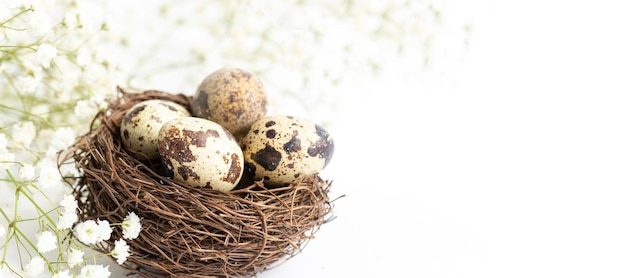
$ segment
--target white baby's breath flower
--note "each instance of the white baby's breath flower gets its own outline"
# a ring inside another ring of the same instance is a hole
[[[52,45],[45,43],[44,43],[40,45],[39,46],[36,53],[36,58],[40,65],[44,68],[49,68],[50,64],[50,63],[57,55],[58,51],[56,47]]]
[[[100,241],[105,240],[109,240],[113,231],[109,221],[105,220],[99,220],[97,221],[98,225],[97,229],[99,240]]]
[[[75,232],[78,240],[88,245],[95,244],[101,242],[101,241],[110,239],[112,228],[107,220],[98,220],[97,222],[93,220],[88,220],[76,224],[75,228]]]
[[[109,266],[97,265],[87,265],[83,267],[82,267],[80,272],[77,277],[78,278],[106,278],[110,276],[111,274],[109,270]]]
[[[30,19],[28,23],[30,27],[28,30],[33,36],[37,37],[42,36],[50,32],[51,27],[50,19],[48,15],[46,14],[46,10],[42,8],[35,8],[33,12],[30,13]]]
[[[18,79],[19,84],[22,92],[25,93],[32,93],[36,91],[39,86],[39,82],[35,77],[31,76],[23,76]]]
[[[33,257],[32,257],[30,261],[25,267],[26,274],[31,277],[33,277],[41,274],[44,272],[45,262],[41,257],[37,256]]]
[[[115,245],[113,250],[111,254],[116,260],[118,264],[122,265],[127,259],[130,254],[129,250],[130,248],[125,240],[121,239],[119,239],[115,241]]]
[[[38,239],[36,246],[37,246],[37,250],[42,253],[46,253],[53,250],[57,248],[57,240],[56,235],[49,231],[43,231],[43,232],[39,234]]]
[[[93,220],[87,220],[76,224],[75,228],[75,232],[77,239],[83,243],[88,245],[95,244],[99,242],[100,236],[98,232],[98,224]]]
[[[70,194],[67,194],[63,196],[63,198],[60,203],[61,206],[64,210],[65,211],[74,213],[78,207],[78,205],[77,201],[74,197],[74,196]]]
[[[76,212],[68,211],[64,211],[60,213],[56,224],[56,228],[60,230],[68,229],[72,227],[78,220],[78,216],[77,216]]]
[[[63,127],[58,129],[54,132],[52,144],[60,150],[61,150],[65,149],[73,144],[76,137],[75,133],[73,129],[67,127]]]
[[[23,164],[20,169],[19,172],[20,179],[21,178],[27,180],[31,180],[34,178],[36,169],[32,164]]]
[[[90,50],[88,48],[84,47],[83,47],[79,49],[77,53],[76,62],[80,67],[85,66],[91,63],[92,63],[92,59]]]
[[[62,178],[56,165],[50,161],[45,160],[38,163],[39,173],[39,177],[37,181],[41,188],[45,189],[49,189],[54,188],[60,184]]]
[[[1,223],[0,226],[0,239],[3,239],[5,237],[6,233],[6,229]]]
[[[125,218],[122,223],[123,234],[123,238],[131,240],[137,238],[142,228],[140,219],[134,212],[130,212]]]
[[[78,249],[72,248],[68,251],[67,265],[71,268],[82,263],[83,261],[84,251]]]
[[[66,270],[63,270],[53,274],[51,277],[52,278],[71,278],[72,276],[69,270],[65,269]]]
[[[14,126],[12,131],[13,137],[13,141],[17,144],[24,147],[29,147],[32,142],[36,136],[36,128],[32,121],[24,121]]]
[[[92,101],[86,100],[81,100],[76,103],[76,105],[74,109],[74,115],[81,118],[89,118],[93,117],[98,110],[98,106],[94,103]]]

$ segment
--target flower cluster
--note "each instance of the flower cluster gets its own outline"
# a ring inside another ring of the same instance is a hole
[[[115,224],[121,226],[124,232],[133,235],[116,241],[109,254],[97,254],[93,257],[110,255],[122,264],[130,254],[126,241],[138,236],[141,227],[138,216],[133,213],[122,224],[96,220],[99,230],[90,229],[90,221],[78,223],[78,207],[70,186],[64,181],[64,176],[78,177],[81,171],[70,165],[58,166],[57,155],[74,143],[77,135],[88,130],[89,121],[105,104],[106,99],[113,96],[117,69],[96,46],[99,39],[106,34],[106,20],[94,5],[103,4],[95,0],[87,5],[68,0],[49,1],[34,0],[30,1],[0,1],[0,8],[0,135],[0,225],[0,276],[7,275],[30,277],[47,274],[56,277],[105,277],[109,266],[93,264],[94,260],[86,260],[90,244],[104,244],[101,240],[108,240]],[[89,238],[95,232],[99,237]]]
[[[110,272],[106,265],[86,263],[85,254],[82,248],[83,244],[89,246],[100,244],[110,239],[115,225],[110,223],[106,220],[87,220],[78,223],[72,228],[61,228],[57,226],[55,231],[45,230],[38,234],[35,245],[38,255],[32,257],[22,272],[16,272],[30,276],[36,276],[45,272],[47,266],[52,278],[79,277],[109,277]],[[130,247],[125,240],[131,240],[137,237],[141,228],[141,220],[134,212],[130,212],[122,223],[116,224],[122,228],[123,238],[115,240],[111,252],[101,255],[111,255],[121,266],[130,255]],[[66,215],[71,214],[76,215],[76,200],[70,195],[64,197],[61,206]],[[60,247],[66,249],[61,251],[59,257],[45,257],[48,253],[59,247],[59,241],[64,239],[69,240],[70,244]],[[74,233],[79,242],[75,242],[72,238],[68,237],[69,232]],[[80,269],[75,268],[80,265]],[[73,208],[74,212],[70,213]]]

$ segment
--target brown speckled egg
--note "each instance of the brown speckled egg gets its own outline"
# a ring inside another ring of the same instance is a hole
[[[247,71],[237,68],[221,68],[208,75],[201,83],[198,87],[190,105],[192,116],[208,119],[222,125],[238,138],[255,122],[265,115],[268,109],[268,99],[264,88],[260,80],[253,74]]]
[[[185,117],[169,121],[163,125],[159,133],[158,142],[158,147],[164,167],[169,176],[175,180],[196,187],[207,187],[226,192],[232,190],[237,184],[243,175],[243,157],[242,152],[233,135],[227,130],[218,124],[209,120],[193,117]]]
[[[317,124],[303,118],[281,115],[267,116],[254,123],[242,139],[241,143],[246,169],[257,180],[263,179],[266,184],[273,185],[283,185],[291,183],[304,176],[309,176],[321,172],[329,162],[333,154],[334,148],[333,140],[326,130]]]
[[[131,107],[125,114],[120,127],[120,133],[122,144],[129,153],[138,159],[143,160],[149,160],[159,158],[157,143],[159,130],[164,123],[175,118],[190,116],[190,112],[184,107],[174,102],[163,100],[155,99],[140,102]]]

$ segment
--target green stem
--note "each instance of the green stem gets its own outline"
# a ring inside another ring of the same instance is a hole
[[[18,13],[13,16],[2,22],[0,22],[0,27],[4,28],[8,28],[10,27],[6,27],[5,24],[24,14],[27,12],[31,11],[35,11],[34,10],[31,6],[26,9]]]

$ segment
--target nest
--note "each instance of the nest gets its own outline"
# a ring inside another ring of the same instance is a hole
[[[138,238],[128,241],[132,252],[123,267],[144,277],[227,277],[231,276],[248,277],[278,265],[300,252],[323,224],[330,220],[333,204],[328,195],[332,183],[317,176],[306,177],[287,186],[270,188],[259,181],[244,177],[233,191],[226,193],[206,188],[195,188],[180,184],[166,177],[158,161],[142,162],[126,153],[120,142],[119,129],[124,113],[138,102],[150,99],[165,99],[189,107],[190,97],[180,94],[176,95],[158,91],[148,91],[132,93],[119,89],[119,96],[94,118],[89,132],[78,139],[61,160],[62,163],[74,163],[83,174],[73,180],[74,193],[79,203],[79,217],[81,221],[92,219],[107,220],[111,223],[120,223],[129,212],[135,212],[142,220],[142,230]],[[114,245],[114,239],[122,238],[121,229],[114,229],[111,239],[94,247],[98,252],[109,253]]]

